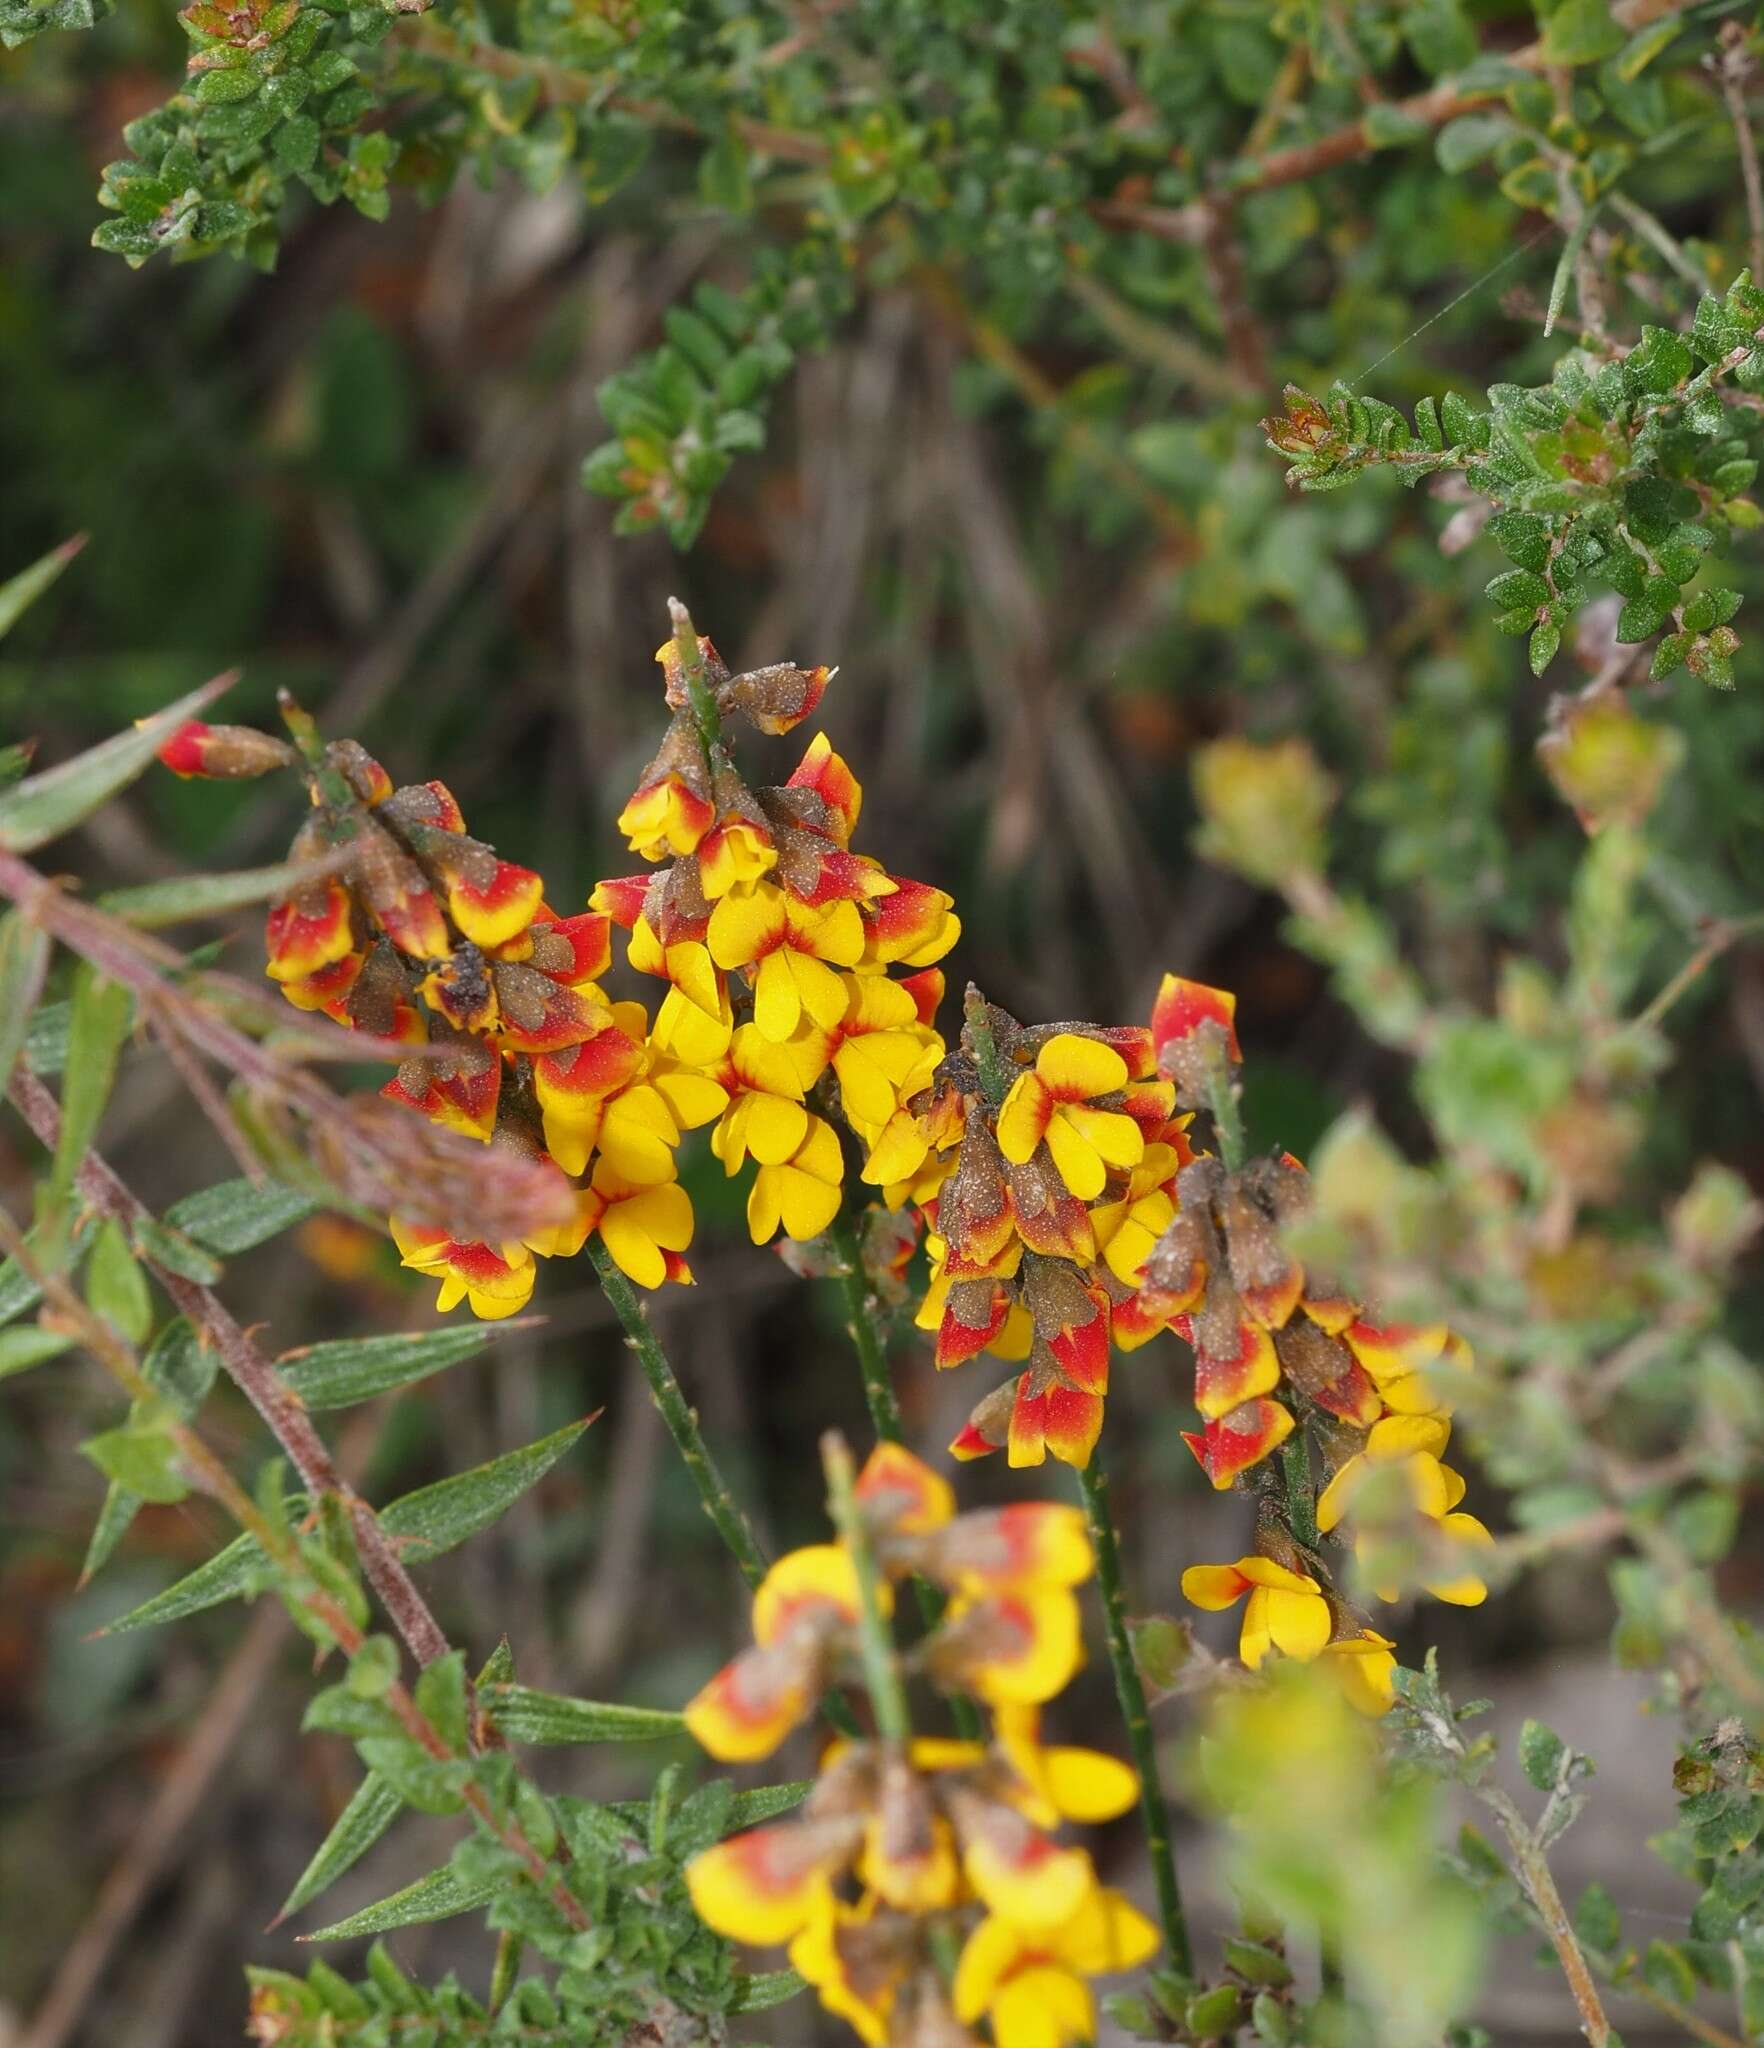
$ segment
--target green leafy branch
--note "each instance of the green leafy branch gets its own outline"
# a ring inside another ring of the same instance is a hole
[[[1540,675],[1554,657],[1573,618],[1602,583],[1624,599],[1616,639],[1638,645],[1670,626],[1655,651],[1649,674],[1657,680],[1683,666],[1716,688],[1732,687],[1739,592],[1711,582],[1690,591],[1709,559],[1764,519],[1748,492],[1759,470],[1753,411],[1725,402],[1764,395],[1764,292],[1743,272],[1724,294],[1701,299],[1690,334],[1645,326],[1635,347],[1603,360],[1576,349],[1562,356],[1545,387],[1492,386],[1483,411],[1453,393],[1421,400],[1410,423],[1395,407],[1336,386],[1324,400],[1289,385],[1285,413],[1262,422],[1270,445],[1289,458],[1288,480],[1307,492],[1340,488],[1371,468],[1391,468],[1410,486],[1440,471],[1455,471],[1494,508],[1486,529],[1513,565],[1485,587],[1501,632],[1529,636],[1531,669]]]

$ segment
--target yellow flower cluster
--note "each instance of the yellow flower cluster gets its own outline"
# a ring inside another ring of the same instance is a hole
[[[879,1445],[855,1486],[865,1540],[887,1586],[915,1572],[946,1589],[950,1604],[911,1659],[938,1687],[982,1700],[992,1712],[991,1740],[838,1741],[826,1752],[813,1790],[798,1815],[739,1835],[697,1856],[686,1873],[696,1910],[716,1930],[749,1943],[788,1943],[790,1960],[866,2043],[969,2040],[960,2030],[989,2017],[996,2040],[1016,2048],[1065,2048],[1094,2038],[1096,2015],[1088,1978],[1145,1961],[1157,1948],[1157,1930],[1124,1899],[1099,1884],[1089,1854],[1051,1839],[1061,1821],[1098,1822],[1129,1809],[1138,1791],[1133,1771],[1101,1753],[1040,1743],[1039,1708],[1069,1681],[1082,1656],[1075,1588],[1093,1569],[1088,1540],[1076,1509],[1036,1503],[958,1516],[948,1483],[896,1445]],[[859,1676],[859,1590],[855,1562],[841,1543],[800,1549],[775,1565],[754,1599],[754,1646],[719,1673],[687,1708],[688,1726],[714,1757],[741,1762],[769,1754],[835,1684]],[[928,1945],[933,1924],[964,1933],[953,1984],[945,1990]]]
[[[824,1112],[835,1106],[867,1150],[877,1145],[942,1059],[945,1046],[931,1024],[944,990],[938,962],[961,931],[948,894],[892,874],[850,846],[862,805],[862,788],[823,734],[816,737],[785,786],[754,791],[742,782],[721,744],[706,749],[681,682],[678,646],[671,640],[658,652],[677,713],[666,740],[619,819],[633,850],[662,865],[656,873],[603,882],[590,901],[630,931],[630,965],[668,983],[651,1041],[661,1071],[716,1093],[711,1147],[729,1175],[756,1165],[746,1216],[753,1241],[814,1238],[828,1227],[840,1207],[845,1167],[837,1131]],[[708,640],[699,640],[707,687],[725,704],[754,706],[752,678],[730,678]],[[790,700],[791,718],[819,699],[826,672],[817,670]],[[894,979],[895,966],[919,970]]]
[[[675,714],[666,742],[619,820],[635,850],[666,864],[657,874],[601,883],[586,913],[563,918],[546,905],[542,880],[469,836],[453,795],[438,781],[401,788],[353,741],[323,745],[297,728],[301,751],[253,735],[252,770],[303,763],[313,807],[292,849],[296,858],[345,855],[342,867],[272,907],[267,968],[291,1002],[413,1048],[384,1094],[444,1125],[552,1168],[568,1183],[565,1218],[516,1241],[471,1242],[394,1217],[390,1225],[404,1263],[440,1282],[438,1306],[505,1318],[531,1298],[536,1258],[576,1253],[596,1233],[621,1271],[644,1288],[687,1280],[693,1213],[675,1164],[682,1135],[704,1125],[728,1174],[755,1167],[747,1215],[753,1240],[816,1237],[838,1213],[845,1170],[839,1136],[822,1110],[836,1108],[867,1149],[877,1143],[944,1054],[932,1022],[944,985],[934,964],[960,934],[946,893],[894,876],[849,848],[862,790],[822,735],[784,788],[748,790],[720,740],[707,748],[682,683],[678,645],[659,652]],[[818,704],[828,672],[783,665],[734,677],[701,639],[702,683],[719,716],[742,715],[770,734],[787,731]],[[629,930],[628,964],[669,984],[653,1022],[642,1002],[612,1000],[603,988],[615,925]],[[231,774],[240,743],[206,728],[182,733],[165,757],[180,774]]]
[[[934,1334],[937,1366],[952,1367],[986,1351],[1026,1368],[980,1403],[950,1449],[968,1459],[1006,1447],[1011,1465],[1040,1464],[1049,1453],[1075,1466],[1086,1465],[1100,1431],[1112,1346],[1129,1349],[1150,1340],[1169,1318],[1146,1314],[1139,1283],[1144,1258],[1175,1214],[1175,1178],[1190,1154],[1170,1081],[1157,1075],[1155,1035],[1147,1027],[1026,1026],[972,995],[962,1042],[881,1131],[863,1171],[893,1207],[909,1206],[926,1221],[931,1280],[915,1320]]]

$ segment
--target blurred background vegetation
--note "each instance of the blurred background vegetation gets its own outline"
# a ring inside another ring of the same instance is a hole
[[[610,824],[660,732],[656,648],[676,592],[736,669],[784,658],[840,664],[820,719],[866,785],[864,841],[898,871],[954,890],[966,931],[949,967],[1021,1016],[1141,1020],[1163,969],[1237,989],[1253,1141],[1304,1152],[1342,1110],[1368,1102],[1407,1146],[1425,1142],[1397,1056],[1379,1046],[1286,936],[1277,900],[1192,856],[1191,755],[1216,735],[1307,736],[1339,789],[1334,876],[1383,900],[1406,952],[1453,998],[1484,1006],[1511,951],[1559,957],[1561,906],[1584,840],[1535,756],[1550,697],[1603,665],[1613,612],[1538,681],[1479,595],[1502,560],[1464,534],[1462,496],[1371,475],[1342,496],[1298,497],[1256,428],[1287,378],[1318,391],[1339,375],[1395,401],[1545,378],[1563,343],[1540,335],[1561,234],[1490,162],[1456,163],[1430,130],[1241,202],[1229,296],[1195,245],[1124,227],[1052,265],[858,235],[862,288],[780,384],[764,450],[739,456],[687,552],[659,532],[615,537],[615,505],[582,489],[581,463],[608,435],[596,395],[698,282],[742,288],[759,249],[788,247],[807,201],[784,187],[737,214],[704,195],[699,139],[666,131],[608,197],[593,164],[475,166],[433,205],[396,188],[386,223],[295,197],[272,274],[226,260],[132,270],[90,248],[94,189],[122,126],[166,95],[186,50],[170,10],[129,0],[92,36],[45,35],[0,58],[0,575],[80,531],[87,549],[0,656],[0,738],[40,734],[45,761],[108,733],[222,667],[245,671],[224,715],[261,721],[284,686],[406,780],[440,776],[504,854],[542,869],[559,909],[634,864]],[[292,1933],[258,1934],[353,1783],[343,1741],[289,1738],[306,1682],[293,1633],[269,1610],[103,1640],[91,1632],[213,1547],[207,1508],[148,1509],[104,1578],[75,1589],[100,1480],[71,1451],[103,1410],[71,1404],[66,1379],[0,1408],[0,2042],[198,2048],[239,2038],[241,1958],[288,1961]],[[508,1632],[530,1684],[676,1705],[741,1638],[734,1577],[672,1459],[585,1266],[547,1274],[540,1325],[499,1336],[489,1366],[416,1390],[342,1447],[376,1497],[605,1409],[581,1450],[436,1587],[446,1622],[480,1657]],[[657,1303],[657,1321],[770,1545],[818,1531],[817,1432],[863,1414],[830,1295],[746,1243],[736,1198],[701,1148],[691,1172],[699,1288]],[[1310,133],[1429,80],[1404,7],[1172,4],[1119,9],[1144,91],[1193,164],[1268,148],[1295,100]],[[1464,1694],[1522,1667],[1526,1705],[1614,1764],[1616,1824],[1573,1837],[1571,1869],[1666,1821],[1671,1797],[1631,1698],[1601,1675],[1612,1610],[1596,1568],[1565,1558],[1476,1613],[1429,1612]],[[1726,695],[1683,672],[1636,702],[1689,744],[1650,827],[1667,883],[1704,908],[1750,907],[1764,882],[1764,697],[1751,644]],[[1210,1495],[1175,1433],[1188,1356],[1168,1338],[1119,1365],[1109,1425],[1136,1604],[1172,1608],[1181,1563],[1234,1552],[1243,1506]],[[1676,1015],[1695,1054],[1667,1076],[1644,1172],[1666,1186],[1708,1152],[1763,1186],[1764,953],[1742,949]],[[229,1275],[234,1305],[279,1345],[430,1320],[387,1244],[346,1221],[318,1220]],[[276,857],[292,825],[274,794],[156,778],[101,814],[75,843],[82,877],[131,880]],[[1732,135],[1713,85],[1687,62],[1626,186],[1715,285],[1744,263],[1748,230]],[[109,1152],[155,1205],[230,1170],[164,1064],[137,1056],[113,1111]],[[904,1343],[896,1356],[911,1441],[941,1445],[981,1388]],[[1068,10],[1020,8],[1014,64],[1108,99]],[[1695,295],[1613,227],[1618,332],[1686,313]],[[1520,1975],[1493,1994],[1499,2039],[1561,2027],[1560,1996]],[[336,1894],[339,1913],[433,1862],[404,1837]],[[409,1961],[475,1967],[447,1922],[394,1940]],[[1499,47],[1537,33],[1528,8],[1480,5],[1464,18]],[[1035,134],[1040,85],[1009,109],[1026,178],[1058,142]],[[818,2016],[793,2006],[753,2038],[815,2042]],[[597,1796],[635,1790],[637,1766],[593,1752]],[[249,917],[227,928],[228,960],[253,973],[260,941]],[[1740,1545],[1725,1588],[1756,1597],[1759,1553]],[[1071,1698],[1103,1728],[1107,1678],[1093,1670]],[[1753,601],[1764,584],[1756,549],[1728,568]],[[21,1141],[6,1139],[0,1174],[22,1186]],[[1672,1881],[1624,1872],[1630,1901]],[[834,5],[800,10],[837,36]]]

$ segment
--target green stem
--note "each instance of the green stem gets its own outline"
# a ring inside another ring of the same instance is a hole
[[[603,1289],[647,1378],[652,1395],[700,1497],[701,1504],[738,1565],[749,1587],[756,1589],[767,1574],[767,1561],[699,1431],[696,1413],[689,1404],[631,1282],[615,1264],[599,1235],[592,1235],[585,1246]],[[822,1707],[827,1719],[843,1734],[855,1737],[859,1728],[847,1702],[839,1694],[829,1694]]]
[[[1292,1538],[1305,1549],[1315,1551],[1321,1539],[1316,1520],[1314,1483],[1307,1436],[1302,1427],[1289,1437],[1280,1454],[1288,1525]]]
[[[1144,1690],[1127,1629],[1119,1552],[1109,1502],[1109,1482],[1098,1453],[1093,1450],[1090,1463],[1076,1474],[1089,1530],[1104,1607],[1110,1658],[1117,1695],[1140,1782],[1140,1805],[1167,1948],[1172,1965],[1185,1976],[1193,1973],[1193,1955],[1183,1909],[1173,1853],[1169,1815],[1162,1787]]]
[[[964,999],[964,1040],[975,1061],[987,1100],[995,1106],[1002,1104],[1010,1088],[1011,1078],[997,1044],[985,998],[976,986],[969,984]]]
[[[651,1326],[633,1284],[617,1266],[598,1235],[592,1235],[586,1246],[605,1294],[648,1381],[655,1402],[700,1496],[702,1506],[738,1565],[750,1588],[757,1588],[768,1570],[766,1559],[703,1439],[696,1417]]]
[[[881,1608],[881,1579],[856,1498],[854,1465],[849,1447],[836,1431],[822,1438],[821,1452],[829,1490],[829,1512],[852,1560],[859,1593],[860,1648],[866,1684],[880,1737],[886,1742],[904,1745],[911,1741],[911,1719],[889,1625]]]
[[[515,1985],[524,1949],[524,1937],[506,1928],[500,1934],[495,1954],[488,2003],[488,2013],[493,2018],[498,2014]]]
[[[855,1222],[849,1210],[842,1207],[825,1234],[838,1263],[835,1275],[845,1311],[847,1329],[856,1353],[872,1424],[879,1439],[899,1444],[904,1442],[902,1418],[887,1364],[885,1338],[876,1300],[866,1284],[861,1247]]]
[[[677,599],[670,598],[669,607],[680,670],[707,759],[714,759],[721,746],[721,724],[720,713],[705,673],[705,664],[697,633],[687,608]]]
[[[886,1333],[877,1299],[867,1285],[858,1230],[849,1209],[842,1208],[825,1235],[839,1263],[836,1275],[846,1313],[847,1327],[858,1361],[872,1423],[879,1439],[898,1444],[904,1443],[903,1423],[886,1358]],[[951,1695],[950,1706],[957,1732],[964,1740],[979,1741],[984,1735],[975,1703],[961,1695]],[[926,1628],[936,1625],[946,1604],[937,1589],[921,1576],[914,1581],[916,1599]]]
[[[1246,1142],[1236,1075],[1223,1034],[1215,1031],[1207,1048],[1206,1101],[1213,1120],[1218,1155],[1227,1172],[1235,1173],[1242,1167],[1246,1153]]]

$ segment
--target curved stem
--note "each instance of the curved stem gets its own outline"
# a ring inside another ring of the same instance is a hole
[[[767,1560],[704,1441],[698,1421],[647,1318],[646,1311],[632,1283],[617,1266],[598,1235],[589,1237],[586,1248],[603,1290],[648,1381],[656,1405],[699,1494],[700,1502],[751,1588],[757,1588],[767,1572]]]
[[[721,745],[721,720],[714,694],[706,677],[704,657],[692,619],[686,607],[677,599],[669,598],[669,612],[674,631],[675,649],[700,739],[708,761],[714,759]]]
[[[1108,1478],[1097,1452],[1093,1450],[1089,1465],[1076,1473],[1089,1531],[1104,1605],[1111,1668],[1130,1746],[1139,1777],[1141,1813],[1169,1957],[1175,1968],[1186,1975],[1192,1973],[1193,1957],[1175,1866],[1168,1809],[1162,1788],[1144,1689],[1127,1629],[1119,1552],[1110,1508]]]
[[[881,1579],[855,1495],[855,1474],[851,1451],[837,1431],[825,1434],[820,1449],[827,1479],[829,1512],[851,1558],[858,1584],[860,1644],[865,1680],[880,1737],[886,1742],[905,1745],[912,1739],[911,1718],[891,1632],[881,1606]]]
[[[849,1209],[842,1207],[825,1234],[838,1263],[834,1275],[839,1287],[849,1336],[856,1354],[872,1424],[879,1439],[895,1443],[904,1443],[902,1417],[886,1359],[886,1338],[878,1301],[867,1285],[857,1227]]]
[[[903,1421],[886,1358],[886,1328],[878,1299],[867,1284],[858,1229],[850,1211],[843,1206],[825,1235],[838,1261],[837,1278],[846,1313],[847,1327],[858,1361],[872,1423],[880,1440],[904,1444]],[[958,1736],[973,1741],[983,1740],[983,1729],[975,1703],[962,1695],[950,1695],[950,1707]],[[926,1628],[936,1625],[946,1603],[937,1589],[921,1576],[914,1580],[916,1601]]]

